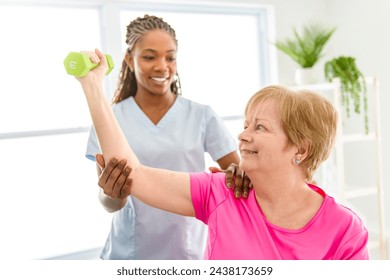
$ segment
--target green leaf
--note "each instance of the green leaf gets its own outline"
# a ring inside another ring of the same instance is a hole
[[[318,24],[311,24],[303,27],[302,35],[295,29],[293,29],[293,38],[288,38],[284,40],[279,40],[274,44],[276,48],[287,55],[303,68],[309,68],[315,65],[318,61],[323,55],[323,51],[324,47],[334,32],[335,32],[336,28],[327,29]]]
[[[325,63],[324,68],[325,77],[327,81],[331,81],[335,78],[339,78],[341,85],[341,95],[342,104],[346,109],[347,117],[351,116],[350,115],[350,100],[352,100],[353,106],[353,111],[358,114],[360,113],[361,105],[361,100],[363,100],[364,119],[365,125],[365,131],[367,134],[369,130],[368,123],[368,114],[367,93],[367,89],[364,76],[357,66],[356,63],[356,59],[352,57],[342,56],[330,60]]]

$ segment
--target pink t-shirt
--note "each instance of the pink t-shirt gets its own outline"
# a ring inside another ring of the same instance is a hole
[[[260,208],[255,198],[254,191],[251,191],[247,199],[235,199],[232,190],[227,189],[225,185],[225,173],[219,173],[213,174],[205,172],[191,174],[191,192],[196,218],[208,225],[209,233],[204,259],[244,259],[291,260],[295,259],[314,260],[368,259],[368,232],[360,218],[350,209],[337,203],[333,198],[329,196],[321,189],[313,185],[309,185],[313,190],[321,194],[324,198],[323,204],[316,214],[306,226],[297,230],[285,229],[274,225],[267,221]]]

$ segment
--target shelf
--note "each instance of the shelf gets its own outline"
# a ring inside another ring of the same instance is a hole
[[[378,241],[374,240],[376,241],[370,241],[368,242],[368,246],[369,250],[375,249],[376,248],[380,248],[381,244],[381,243],[382,242]]]
[[[372,132],[367,134],[362,133],[356,134],[347,134],[343,135],[342,140],[345,143],[355,142],[364,141],[372,141],[376,139],[376,137],[375,133]]]
[[[339,79],[335,78],[337,79],[334,79],[334,82],[326,82],[326,81],[319,83],[312,84],[296,85],[290,86],[289,88],[293,90],[299,90],[304,89],[316,91],[334,91],[340,83]],[[365,82],[366,80],[366,85],[373,85],[376,80],[376,78],[372,77],[366,77]]]
[[[295,90],[301,90],[303,89],[315,91],[332,91],[335,89],[335,85],[334,83],[324,82],[325,83],[311,84],[299,85],[291,86],[290,89]]]
[[[378,190],[376,186],[369,186],[371,187],[366,187],[358,189],[353,190],[349,190],[345,191],[345,198],[348,199],[352,199],[366,196],[370,195],[374,195],[378,194]],[[351,188],[353,187],[349,187],[347,188]]]

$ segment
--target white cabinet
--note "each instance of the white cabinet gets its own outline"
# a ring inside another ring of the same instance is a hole
[[[385,230],[384,203],[383,188],[381,139],[379,82],[377,78],[366,78],[368,103],[369,132],[365,134],[363,112],[358,115],[351,110],[351,115],[347,119],[344,108],[341,104],[340,83],[336,78],[333,83],[312,84],[292,87],[292,89],[305,89],[314,91],[328,98],[334,105],[339,113],[339,120],[338,133],[334,149],[330,157],[320,168],[315,175],[315,179],[321,187],[340,202],[358,213],[363,219],[369,230],[369,245],[370,251],[376,259],[387,259],[387,248]]]

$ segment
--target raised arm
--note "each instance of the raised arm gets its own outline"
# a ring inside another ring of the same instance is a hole
[[[88,52],[92,62],[96,63],[100,63],[98,67],[89,72],[87,76],[81,78],[77,78],[81,83],[89,108],[90,113],[105,161],[108,162],[113,157],[120,159],[126,159],[128,166],[132,168],[131,175],[132,181],[131,194],[145,203],[157,208],[183,215],[190,216],[194,216],[194,210],[191,198],[190,189],[190,178],[188,173],[177,172],[147,167],[140,164],[139,160],[130,147],[114,115],[110,105],[103,91],[103,84],[104,74],[108,68],[105,56],[98,49],[94,52]],[[134,137],[138,137],[135,132]]]

